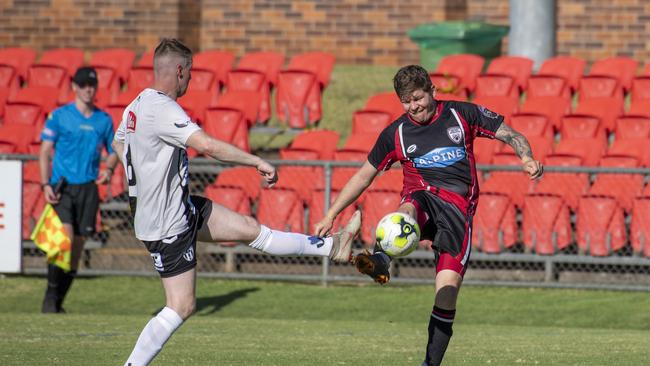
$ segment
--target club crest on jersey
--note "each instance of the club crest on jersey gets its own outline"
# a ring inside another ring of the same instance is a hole
[[[465,158],[465,149],[461,147],[454,147],[447,147],[437,148],[428,152],[424,155],[413,159],[413,162],[416,168],[429,168],[433,167],[438,168],[443,168],[451,165]]]
[[[131,111],[129,111],[128,114],[127,119],[126,128],[128,132],[135,132],[136,126],[136,115]]]
[[[478,108],[481,113],[485,116],[492,119],[496,119],[498,116],[498,114],[497,113],[490,110],[485,107],[479,105]]]
[[[460,143],[460,142],[462,138],[462,131],[460,127],[454,126],[456,127],[451,127],[447,129],[447,132],[449,139],[455,143]]]
[[[414,144],[410,145],[407,149],[407,153],[411,153],[415,151],[417,148],[418,147]]]

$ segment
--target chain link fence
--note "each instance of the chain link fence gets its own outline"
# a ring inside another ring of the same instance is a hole
[[[650,169],[626,168],[626,157],[611,157],[611,164],[596,168],[577,167],[559,158],[557,165],[546,166],[544,179],[531,182],[518,166],[479,166],[481,193],[478,209],[473,221],[472,252],[465,283],[650,290],[650,246],[648,242],[650,215],[650,187],[647,183]],[[203,195],[233,210],[256,217],[260,222],[274,229],[310,233],[329,205],[360,164],[355,162],[325,161],[271,161],[278,167],[280,182],[271,190],[262,186],[260,177],[253,168],[227,166],[211,160],[196,158],[190,164],[192,194]],[[370,281],[349,265],[334,264],[319,257],[275,257],[256,251],[241,243],[200,243],[197,248],[199,274],[203,276],[328,282],[333,281]],[[96,274],[155,274],[148,252],[134,237],[123,173],[119,167],[110,185],[101,188],[102,203],[97,223],[100,232],[88,242],[80,272]],[[347,208],[335,222],[335,230],[345,223],[357,207],[363,212],[361,234],[354,247],[357,251],[373,247],[375,225],[383,215],[396,209],[399,205],[402,176],[401,169],[393,169],[382,174],[352,207]],[[25,273],[43,273],[45,268],[44,256],[27,238],[41,212],[43,203],[34,157],[10,155],[0,158],[24,160],[23,225],[24,249],[23,266]],[[406,283],[433,283],[435,270],[434,255],[429,242],[421,242],[417,251],[406,257],[395,260],[391,267],[392,281]]]

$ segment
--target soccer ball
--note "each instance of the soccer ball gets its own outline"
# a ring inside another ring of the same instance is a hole
[[[392,212],[383,217],[378,223],[376,231],[376,237],[377,245],[387,254],[391,257],[399,257],[406,256],[415,250],[419,242],[420,236],[420,228],[416,221],[411,217],[405,214],[398,212]]]

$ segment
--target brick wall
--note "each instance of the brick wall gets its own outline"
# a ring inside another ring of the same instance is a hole
[[[321,50],[334,53],[339,63],[352,63],[394,65],[418,62],[418,48],[406,35],[406,31],[417,24],[445,20],[468,19],[508,25],[508,1],[502,0],[280,0],[0,0],[0,47],[20,45],[40,50],[58,47],[80,47],[89,51],[110,47],[128,47],[140,52],[155,46],[161,37],[179,37],[195,50],[218,48],[232,51],[239,56],[250,51],[272,49],[290,55],[311,50]],[[650,56],[650,26],[646,27],[650,16],[650,2],[646,0],[557,0],[558,52],[582,57],[590,61],[614,55],[629,55],[642,62]]]

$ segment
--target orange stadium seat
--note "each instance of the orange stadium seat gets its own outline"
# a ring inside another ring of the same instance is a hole
[[[589,191],[589,194],[594,195],[611,196],[617,199],[618,203],[626,212],[630,212],[632,208],[633,199],[640,194],[643,188],[643,175],[637,174],[631,174],[599,173]],[[621,168],[635,168],[639,166],[638,160],[630,156],[612,156],[608,155],[601,158],[600,163],[600,167]]]
[[[104,202],[113,199],[118,196],[122,194],[125,190],[126,182],[124,171],[122,164],[118,164],[115,169],[108,184],[98,185],[98,189],[100,200]],[[105,162],[101,162],[100,169],[105,169]]]
[[[650,137],[650,117],[642,116],[627,115],[625,116],[621,116],[617,119],[615,124],[616,126],[615,133],[616,139],[624,139],[645,138]]]
[[[516,242],[517,236],[516,219],[516,210],[510,199],[506,194],[483,194],[480,198],[476,213],[474,216],[472,232],[472,246],[478,250],[487,253],[500,253],[504,250],[513,246]]]
[[[325,202],[325,191],[322,189],[318,189],[313,192],[310,200],[309,213],[309,227],[308,232],[314,232],[315,226],[318,222],[324,218]],[[339,232],[345,225],[355,211],[355,205],[350,205],[343,210],[337,217],[334,222],[331,232],[334,233]],[[330,206],[337,197],[340,191],[333,190],[330,195]]]
[[[133,91],[139,92],[146,88],[150,87],[153,83],[154,78],[153,67],[143,66],[137,66],[130,70],[127,82],[127,86],[128,90]]]
[[[190,117],[199,124],[203,124],[205,117],[205,113],[208,108],[213,107],[213,95],[211,91],[195,90],[187,90],[187,92],[180,98],[177,101],[180,106],[184,108]]]
[[[205,196],[214,202],[223,206],[231,210],[247,216],[251,216],[251,210],[250,203],[245,193],[241,188],[213,186],[212,185],[206,187],[204,192]]]
[[[3,125],[23,124],[33,126],[42,126],[44,121],[44,115],[41,106],[32,103],[22,102],[7,102],[5,106],[4,120]]]
[[[639,76],[634,78],[632,82],[631,93],[631,98],[632,102],[643,100],[650,100],[650,74],[645,76]]]
[[[229,143],[245,151],[250,152],[248,127],[241,111],[234,109],[218,107],[210,108],[205,111],[205,118],[202,127],[206,133],[218,139]]]
[[[17,73],[14,67],[10,65],[0,64],[0,88],[7,90],[7,96],[10,91],[13,96],[20,89],[21,85],[20,78]]]
[[[433,86],[435,87],[436,93],[435,95],[436,99],[440,99],[442,95],[442,97],[455,97],[461,100],[466,100],[468,97],[467,90],[461,86],[461,81],[460,77],[448,74],[444,74],[428,73]]]
[[[257,217],[258,221],[272,229],[284,231],[299,232],[304,232],[303,207],[295,191],[288,189],[271,188],[273,189],[263,189],[260,194],[257,210]]]
[[[154,51],[146,51],[141,54],[141,55],[136,64],[136,67],[146,67],[153,68],[153,61]]]
[[[582,59],[570,56],[558,56],[547,59],[543,62],[537,75],[552,76],[559,76],[565,79],[568,86],[573,91],[577,90],[579,82],[584,73],[586,61]]]
[[[317,154],[317,159],[322,160],[332,160],[339,141],[340,136],[337,132],[329,130],[313,130],[302,132],[295,137],[291,143],[289,149],[299,149],[315,151]]]
[[[234,187],[242,189],[250,201],[256,201],[260,193],[262,185],[262,178],[255,168],[249,167],[233,167],[220,171],[213,185],[223,187]]]
[[[15,47],[10,48],[0,48],[0,64],[12,66],[19,78],[20,83],[24,82],[27,78],[27,70],[34,62],[36,58],[36,51],[29,48]]]
[[[71,77],[75,74],[76,70],[84,64],[84,51],[77,48],[59,48],[57,49],[53,49],[43,52],[37,64],[42,65],[53,65],[60,66],[66,69],[69,77]]]
[[[477,96],[473,101],[473,103],[483,106],[504,116],[508,120],[510,116],[518,111],[518,107],[519,103],[518,97],[506,96]]]
[[[490,164],[494,155],[500,147],[499,142],[491,139],[485,138],[475,138],[473,144],[473,150],[477,165],[478,164]]]
[[[385,112],[391,115],[391,122],[396,120],[400,117],[405,113],[404,107],[397,96],[394,92],[386,92],[382,93],[375,94],[369,97],[363,109],[366,110],[376,111],[380,111]]]
[[[237,66],[237,69],[249,70],[253,70],[264,73],[268,82],[273,86],[277,85],[278,79],[278,75],[284,64],[285,60],[285,56],[281,53],[270,51],[262,51],[260,52],[250,52],[243,55],[240,60]]]
[[[541,115],[547,117],[552,127],[552,132],[560,131],[561,125],[561,117],[571,112],[571,100],[563,97],[554,97],[548,96],[546,97],[541,97],[527,98],[519,110],[519,113],[529,113]]]
[[[528,79],[531,75],[534,62],[530,58],[515,56],[501,56],[493,59],[488,66],[485,74],[490,74],[505,75],[509,76],[514,80],[515,84],[518,89],[518,93],[526,88]]]
[[[377,224],[383,216],[398,209],[401,198],[399,194],[393,191],[373,190],[369,190],[365,192],[365,197],[363,201],[362,212],[361,240],[368,246],[375,242],[375,232]]]
[[[250,127],[254,125],[258,119],[259,107],[259,103],[261,96],[260,92],[248,91],[227,91],[227,92],[219,96],[217,101],[214,106],[218,107],[236,109],[242,112],[248,127]]]
[[[29,239],[33,228],[38,218],[34,213],[36,211],[41,211],[37,209],[42,194],[40,183],[24,182],[22,189],[22,239]]]
[[[502,74],[485,74],[479,76],[476,80],[475,97],[519,97],[519,90],[514,77],[510,75]]]
[[[216,76],[213,70],[208,69],[204,68],[195,68],[193,67],[191,71],[191,81],[189,84],[188,90],[208,91],[214,94],[213,100],[216,101],[219,90],[217,87],[218,83]]]
[[[369,190],[375,190],[395,192],[399,195],[401,193],[404,179],[402,169],[390,169],[383,172],[378,175],[368,189]]]
[[[601,75],[615,77],[627,93],[631,88],[632,80],[636,75],[638,67],[638,62],[630,57],[620,56],[598,60],[593,63],[589,72],[589,75]]]
[[[95,69],[97,73],[98,83],[98,93],[103,90],[103,93],[108,95],[108,103],[116,100],[121,90],[121,82],[116,72],[113,68],[105,66],[98,66],[92,65]]]
[[[89,63],[92,65],[106,67],[114,70],[119,84],[122,85],[126,82],[131,68],[135,59],[135,52],[129,49],[121,48],[109,48],[107,49],[99,50],[92,53],[91,58]]]
[[[294,191],[298,194],[299,199],[309,206],[309,201],[311,197],[312,190],[319,188],[324,188],[324,174],[322,168],[317,166],[307,166],[283,165],[278,167],[278,175],[281,177],[275,187],[290,189]],[[318,160],[318,152],[312,150],[300,149],[295,148],[293,149],[286,149],[280,150],[280,156],[282,160],[296,160],[309,161]]]
[[[594,256],[608,256],[625,246],[626,238],[624,218],[622,209],[619,207],[615,198],[606,196],[588,196],[581,197],[579,205],[576,224],[576,236],[578,246],[581,252]]]
[[[4,87],[0,87],[0,120],[2,120],[4,116],[4,111],[6,102],[9,97],[10,92],[9,88]]]
[[[308,71],[314,73],[321,89],[324,89],[328,86],[333,68],[335,63],[335,57],[333,54],[325,52],[304,52],[306,53],[297,54],[290,58],[287,70]]]
[[[605,129],[601,127],[601,119],[593,115],[575,114],[566,114],[562,119],[560,132],[561,138],[597,138],[606,139],[606,134]]]
[[[607,150],[607,155],[620,156],[626,156],[635,158],[638,162],[640,166],[650,167],[650,145],[647,138],[639,137],[640,138],[620,139],[615,139]]]
[[[28,70],[28,75],[27,82],[30,87],[49,87],[57,89],[59,92],[58,96],[62,98],[66,97],[71,89],[70,84],[70,80],[71,76],[67,74],[67,70],[64,66],[56,65],[34,64]]]
[[[454,55],[444,56],[440,61],[435,71],[429,74],[433,76],[452,76],[459,79],[458,89],[464,90],[465,97],[475,89],[475,81],[482,71],[485,61],[483,57],[473,54],[456,54]]]
[[[548,117],[545,115],[534,113],[525,113],[520,112],[512,115],[510,120],[506,121],[511,127],[525,136],[528,137],[536,136],[541,137],[553,137],[553,130],[552,125]]]
[[[110,115],[113,123],[113,128],[116,132],[121,122],[124,111],[126,107],[125,105],[120,105],[110,104],[104,108],[104,111]]]
[[[572,211],[577,211],[579,198],[588,192],[589,186],[589,174],[583,173],[545,172],[543,178],[538,181],[534,188],[534,193],[542,194],[559,195]],[[582,165],[582,158],[575,155],[557,155],[547,155],[544,161],[545,166],[572,167],[577,167]]]
[[[31,161],[26,161],[23,165],[23,182],[39,183],[41,182],[39,162],[36,159]]]
[[[527,174],[522,171],[494,171],[490,173],[489,178],[485,180],[481,189],[482,192],[497,193],[508,195],[514,204],[519,208],[523,207],[523,200],[525,195],[531,192],[532,186],[531,182]],[[521,161],[516,155],[499,153],[494,155],[492,162],[495,165],[502,165],[521,166]]]
[[[579,84],[579,96],[580,100],[592,98],[606,98],[613,97],[622,99],[624,95],[623,89],[618,79],[612,76],[600,75],[587,75],[582,77]]]
[[[373,134],[377,137],[385,127],[386,128],[392,121],[391,116],[388,112],[365,110],[358,110],[353,113],[352,120],[352,128],[351,133],[356,134],[360,133],[365,134]]]
[[[331,185],[333,189],[340,190],[345,186],[350,179],[357,171],[360,167],[354,166],[347,167],[343,166],[337,166],[332,169]],[[351,161],[363,163],[367,160],[368,153],[364,151],[340,149],[334,153],[334,161]]]
[[[28,86],[28,87],[20,89],[17,94],[9,98],[7,102],[10,103],[20,103],[35,104],[40,106],[44,113],[50,113],[57,105],[57,99],[59,95],[59,91],[55,88],[43,86]]]
[[[348,136],[342,150],[361,151],[367,153],[371,151],[376,141],[377,135],[373,134],[360,134],[352,134]]]
[[[226,75],[228,71],[232,69],[235,57],[232,53],[226,51],[214,50],[208,50],[199,52],[193,55],[193,67],[212,70],[216,77],[219,84],[218,90],[226,83]]]
[[[260,100],[258,108],[258,117],[256,122],[266,122],[270,119],[271,115],[270,86],[264,73],[260,71],[236,69],[228,72],[226,84],[228,91],[252,91],[260,94]]]
[[[302,129],[317,122],[313,117],[310,106],[308,103],[309,97],[313,90],[318,90],[316,76],[310,72],[292,71],[281,71],[279,75],[276,96],[276,112],[279,120],[291,128]]]
[[[612,97],[603,97],[601,98],[592,98],[580,100],[576,108],[573,113],[578,114],[592,115],[601,119],[601,128],[603,128],[609,133],[614,131],[615,125],[615,120],[620,116],[624,114],[624,104],[622,98]]]
[[[523,219],[522,228],[524,245],[538,254],[545,255],[552,255],[565,248],[571,243],[571,227],[569,210],[561,196],[553,195],[549,195],[531,194],[526,196],[524,200]]]
[[[597,166],[601,156],[605,153],[607,147],[606,140],[599,138],[593,138],[571,139],[567,138],[565,139],[561,139],[555,147],[554,152],[556,154],[561,154],[576,155],[582,157],[584,166]]]
[[[635,99],[637,100],[632,99],[628,110],[625,115],[641,116],[650,117],[650,100],[644,99]]]
[[[12,144],[16,147],[17,153],[22,153],[26,154],[29,153],[29,146],[31,143],[39,140],[41,130],[33,125],[16,123],[18,124],[9,124],[5,123],[5,124],[0,125],[0,136],[3,136],[4,141],[13,143]]]
[[[531,136],[527,138],[536,159],[542,161],[544,160],[546,156],[552,153],[553,147],[553,139],[546,136]],[[515,153],[511,146],[502,142],[501,148],[497,153],[501,154],[510,155],[514,155]]]
[[[650,222],[650,197],[640,197],[635,199],[633,205],[630,227],[630,239],[634,252],[645,257],[650,258],[650,226],[648,226],[648,222]]]
[[[557,75],[532,75],[528,81],[528,86],[526,92],[527,98],[542,97],[559,97],[570,98],[571,94],[571,89],[564,77]]]

